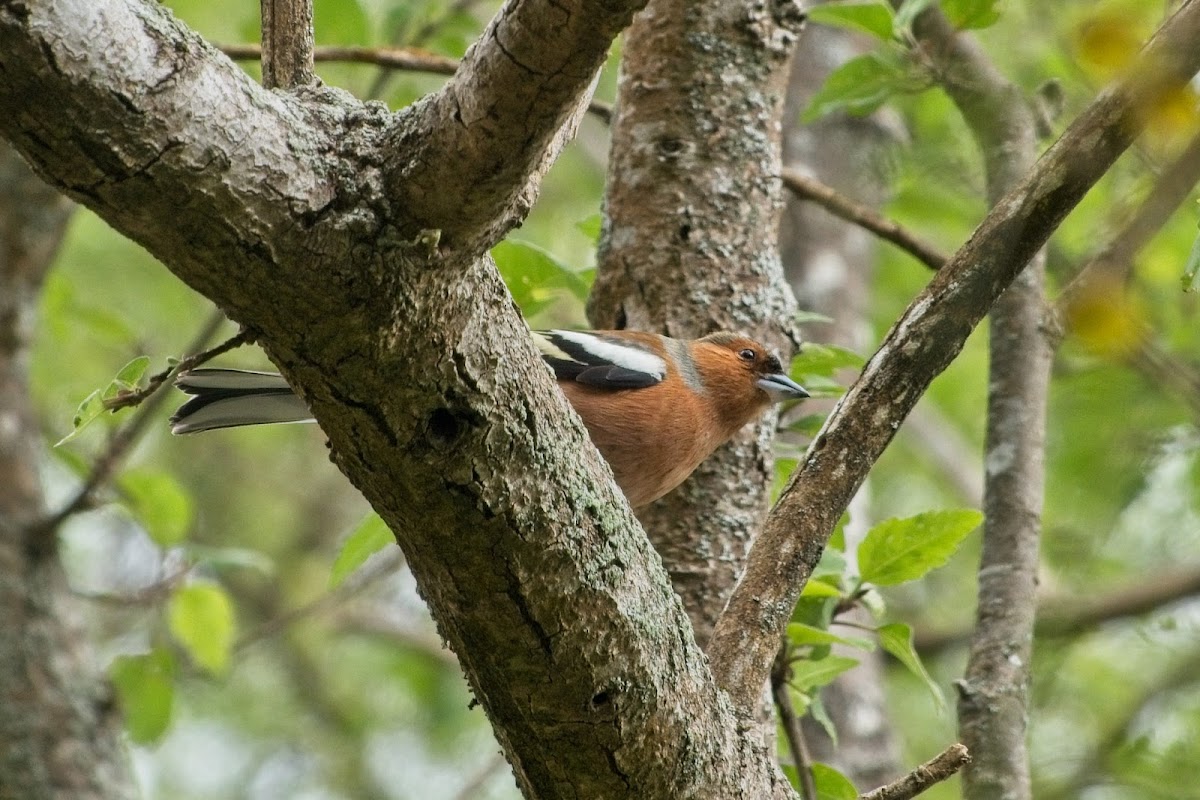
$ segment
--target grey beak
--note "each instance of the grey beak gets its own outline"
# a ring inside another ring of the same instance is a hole
[[[786,400],[808,398],[809,394],[803,387],[795,382],[782,372],[761,376],[756,382],[758,387],[768,393],[774,402],[780,402]]]

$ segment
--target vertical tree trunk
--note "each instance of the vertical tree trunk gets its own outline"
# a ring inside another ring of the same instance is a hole
[[[988,415],[986,436],[983,550],[979,572],[979,598],[976,623],[958,705],[960,734],[974,759],[964,772],[964,795],[971,800],[1026,800],[1032,796],[1027,733],[1038,558],[1043,498],[1045,417],[1052,349],[1043,325],[1045,255],[1039,251],[995,303],[990,314]],[[938,69],[944,89],[958,107],[976,139],[984,159],[989,204],[997,204],[1034,164],[1037,155],[1035,127],[1030,108],[1018,88],[1001,76],[971,35],[956,31],[938,10],[922,13],[914,29],[919,42]]]
[[[45,514],[38,467],[42,442],[28,393],[29,349],[39,286],[61,238],[73,206],[34,176],[19,156],[5,145],[0,145],[0,797],[4,800],[114,800],[136,796],[118,721],[105,685],[96,674],[65,598],[64,577],[55,554],[53,533],[36,526]]]
[[[781,199],[779,135],[789,56],[803,17],[791,1],[745,3],[715,0],[654,0],[636,18],[627,35],[612,143],[599,273],[588,307],[594,326],[654,330],[685,339],[724,328],[753,334],[787,357],[793,347],[788,319],[794,304],[784,285],[776,248]],[[766,490],[772,477],[772,416],[716,453],[680,488],[639,515],[668,570],[703,646],[738,576],[766,510]]]

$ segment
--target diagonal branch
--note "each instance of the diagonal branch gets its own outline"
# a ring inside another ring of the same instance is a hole
[[[787,620],[844,507],[931,380],[950,363],[975,325],[1073,207],[1143,128],[1145,111],[1200,70],[1200,2],[1189,0],[1165,23],[1124,80],[1102,93],[1074,122],[1018,185],[995,206],[972,236],[907,309],[814,440],[806,458],[784,492],[753,549],[745,573],[717,627],[709,652],[714,674],[742,712],[749,713],[756,704]]]
[[[837,217],[852,223],[897,246],[931,269],[938,270],[948,258],[932,244],[873,209],[855,202],[818,180],[795,169],[783,169],[781,175],[784,186],[797,198],[814,202]]]
[[[593,0],[511,0],[493,19],[481,37],[465,55],[456,74],[441,90],[414,105],[415,120],[399,117],[391,135],[393,145],[406,145],[406,158],[389,166],[389,186],[423,228],[439,230],[443,247],[462,247],[462,239],[478,235],[463,222],[504,212],[498,222],[481,233],[489,245],[524,216],[532,203],[535,185],[548,165],[546,151],[556,151],[555,136],[572,133],[614,36],[625,27],[646,0],[624,0],[604,3]],[[423,135],[413,141],[414,128]]]

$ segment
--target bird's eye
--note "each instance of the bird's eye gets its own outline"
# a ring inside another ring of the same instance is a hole
[[[753,362],[756,358],[756,352],[752,349],[746,348],[748,349],[742,349],[738,354],[741,359],[748,362]]]

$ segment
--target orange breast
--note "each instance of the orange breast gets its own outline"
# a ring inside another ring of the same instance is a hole
[[[571,382],[562,382],[560,386],[587,427],[593,441],[612,469],[618,485],[634,508],[649,504],[678,486],[725,438],[711,411],[701,399],[687,392],[672,392],[665,384],[639,389],[613,391],[594,388]]]

